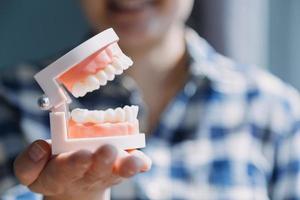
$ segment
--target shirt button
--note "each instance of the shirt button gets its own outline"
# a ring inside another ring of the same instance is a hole
[[[194,83],[190,82],[189,82],[185,85],[184,89],[184,93],[189,97],[191,97],[196,93],[197,87]]]

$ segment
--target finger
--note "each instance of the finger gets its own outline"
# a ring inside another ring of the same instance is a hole
[[[21,184],[23,184],[27,186],[34,182],[38,177],[41,172],[50,158],[51,154],[51,148],[49,144],[45,141],[41,140],[36,140],[38,141],[33,142],[28,148],[17,157],[14,163],[14,171],[16,176],[19,180]]]
[[[143,160],[135,156],[129,155],[128,156],[121,158],[119,162],[117,162],[114,169],[115,169],[115,173],[124,178],[128,178],[133,176],[140,172],[143,168],[144,167],[144,163]]]
[[[107,177],[111,176],[114,163],[116,160],[118,155],[118,151],[117,150],[114,146],[110,145],[105,145],[101,147],[93,154],[93,161],[92,165],[86,174],[85,173],[84,181],[88,183],[92,183],[98,181]]]
[[[133,151],[129,151],[129,155],[130,154],[139,158],[142,160],[144,164],[140,172],[145,172],[150,170],[152,165],[152,162],[150,158],[141,151],[137,150],[131,150]]]
[[[39,177],[34,183],[29,186],[30,189],[35,192],[42,193],[45,195],[53,195],[62,193],[69,186],[78,179],[82,178],[90,166],[92,162],[92,153],[84,150],[79,151],[75,152],[64,153],[57,156],[50,160],[46,167],[41,173]]]

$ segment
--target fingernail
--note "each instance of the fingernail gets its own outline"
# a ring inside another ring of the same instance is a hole
[[[108,165],[112,163],[113,162],[113,158],[110,156],[105,155],[102,159],[102,162],[106,165]]]
[[[115,147],[109,146],[104,146],[106,147],[102,147],[100,151],[101,152],[99,157],[98,158],[103,164],[108,165],[112,163],[113,162],[114,162],[116,156],[114,155],[117,154],[114,148]]]
[[[35,143],[30,147],[30,148],[28,152],[29,156],[30,159],[34,162],[38,162],[45,157],[47,153],[39,144]]]

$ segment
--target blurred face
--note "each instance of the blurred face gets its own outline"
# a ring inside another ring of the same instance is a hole
[[[174,25],[183,26],[190,13],[193,4],[193,0],[81,0],[84,10],[93,29],[97,32],[110,27],[113,27],[121,39],[120,44],[126,48],[135,48],[155,43],[156,42],[163,38],[164,34]]]

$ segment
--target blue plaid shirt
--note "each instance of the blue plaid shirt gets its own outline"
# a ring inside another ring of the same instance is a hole
[[[238,65],[229,59],[219,54],[204,40],[191,30],[186,32],[186,44],[190,58],[189,67],[189,77],[183,88],[166,107],[155,130],[147,137],[147,147],[143,150],[152,158],[153,164],[151,171],[137,176],[113,188],[113,198],[118,199],[294,199],[300,199],[300,99],[296,90],[281,81],[267,72],[253,66]],[[0,101],[0,138],[1,188],[12,184],[11,162],[14,157],[27,143],[39,138],[48,138],[49,130],[48,113],[40,111],[36,105],[36,99],[42,93],[31,77],[41,68],[28,65],[13,69],[9,69],[1,73]],[[147,111],[142,100],[138,89],[130,78],[121,76],[105,87],[80,99],[74,99],[73,106],[94,109],[100,109],[128,104],[138,104],[143,108],[140,116],[141,122],[147,115]],[[3,199],[38,199],[42,197],[32,193],[22,186],[17,186],[7,191]]]

